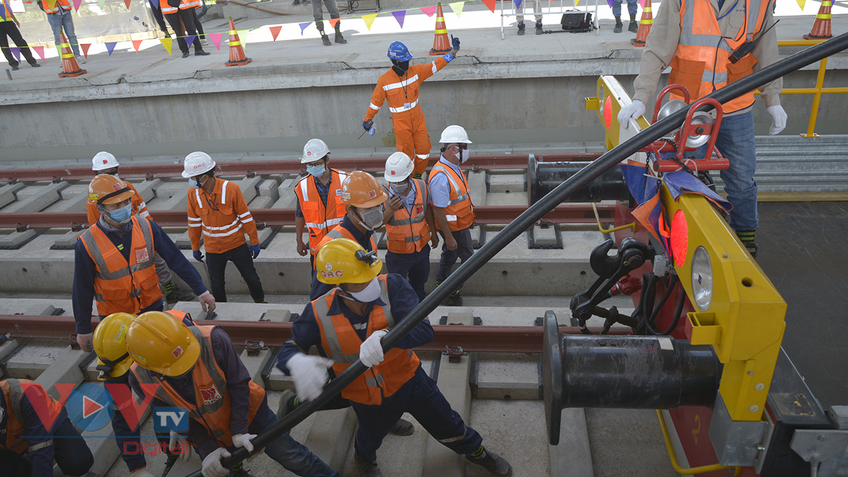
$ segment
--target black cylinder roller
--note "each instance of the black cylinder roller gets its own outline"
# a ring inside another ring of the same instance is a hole
[[[532,154],[528,162],[528,205],[532,205],[563,182],[575,174],[591,162],[538,162]],[[620,168],[615,167],[608,170],[585,187],[569,197],[568,202],[596,202],[604,200],[627,200],[630,196],[629,191]]]

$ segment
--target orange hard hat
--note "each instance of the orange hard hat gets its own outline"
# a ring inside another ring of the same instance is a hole
[[[99,205],[119,203],[133,196],[135,192],[124,181],[110,174],[101,174],[96,176],[90,181],[89,188],[89,202]]]
[[[361,208],[372,208],[385,202],[388,197],[383,189],[372,175],[363,171],[355,171],[348,174],[342,185],[341,197],[341,201],[346,204]]]

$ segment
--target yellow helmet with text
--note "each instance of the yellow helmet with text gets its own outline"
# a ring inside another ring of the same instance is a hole
[[[142,314],[135,319],[131,325],[127,334],[127,348],[132,359],[142,367],[166,376],[174,377],[184,375],[194,367],[200,355],[200,343],[185,323],[165,312],[151,311]]]
[[[136,315],[120,312],[111,314],[100,321],[93,334],[93,346],[97,356],[97,364],[96,368],[99,372],[98,380],[104,381],[110,378],[117,378],[127,373],[133,361],[128,354],[126,340],[129,328]]]
[[[375,252],[366,252],[362,246],[353,240],[342,238],[329,241],[320,247],[316,256],[316,263],[317,277],[320,282],[333,285],[338,285],[344,283],[365,283],[370,281],[379,274],[382,268],[382,262],[376,256]]]

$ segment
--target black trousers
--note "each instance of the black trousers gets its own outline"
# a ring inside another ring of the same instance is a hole
[[[221,253],[206,253],[206,261],[211,283],[211,292],[217,302],[227,302],[225,287],[225,271],[228,260],[233,262],[239,271],[248,286],[251,296],[255,302],[264,302],[264,293],[260,279],[254,267],[251,252],[246,243],[231,250]]]
[[[150,0],[149,5],[152,11],[152,15],[159,26],[161,31],[168,34],[167,26],[164,18],[163,14],[159,5],[158,0]],[[155,5],[152,2],[154,1],[158,2]]]
[[[178,42],[181,52],[186,53],[190,50],[185,40],[185,36],[195,36],[193,43],[195,52],[203,50],[195,28],[194,19],[194,9],[181,9],[176,13],[164,15],[178,38]],[[180,23],[182,19],[182,25]]]
[[[21,53],[29,64],[37,63],[27,43],[23,38],[18,28],[12,20],[0,22],[0,47],[10,66],[14,67],[19,65],[19,61],[15,58],[10,49],[7,37],[8,36],[21,51]]]
[[[191,9],[193,14],[194,22],[197,33],[200,39],[204,40],[206,39],[204,31],[201,23],[197,13],[198,9],[196,8]]]

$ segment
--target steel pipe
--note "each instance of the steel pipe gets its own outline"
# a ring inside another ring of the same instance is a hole
[[[528,205],[534,204],[547,194],[591,162],[540,162],[531,156],[528,163]],[[620,168],[611,168],[594,180],[587,186],[577,192],[567,199],[568,202],[597,202],[605,200],[625,200],[629,198],[630,194],[622,172]]]

